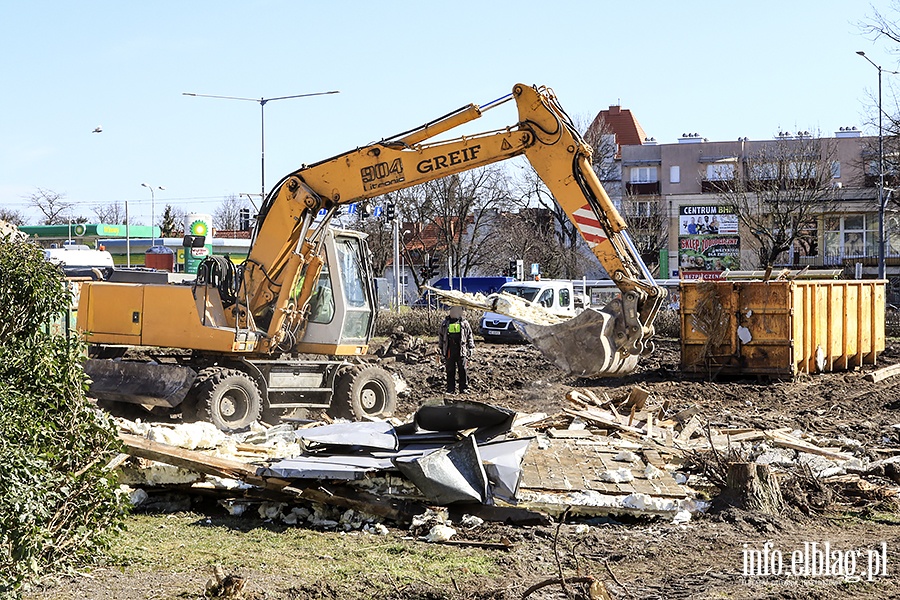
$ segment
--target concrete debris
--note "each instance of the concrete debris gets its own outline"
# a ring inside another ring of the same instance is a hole
[[[423,538],[428,542],[445,542],[450,540],[457,533],[455,529],[449,526],[439,524],[432,527],[428,534]]]
[[[460,519],[460,525],[467,529],[472,529],[480,527],[484,524],[484,520],[476,516],[467,514]]]
[[[679,510],[673,518],[672,523],[678,525],[685,524],[690,521],[692,516],[690,512],[686,510]]]

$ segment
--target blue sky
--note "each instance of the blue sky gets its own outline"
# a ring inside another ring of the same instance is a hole
[[[260,191],[260,109],[256,103],[182,96],[183,92],[259,98],[338,90],[341,94],[273,102],[266,106],[266,182],[270,185],[295,168],[410,128],[471,102],[482,104],[509,92],[515,82],[552,86],[569,114],[586,120],[613,103],[633,110],[646,131],[662,143],[673,143],[682,132],[698,132],[712,140],[767,139],[780,130],[809,129],[830,136],[839,126],[865,126],[878,72],[854,52],[861,49],[887,69],[898,69],[897,57],[886,44],[864,38],[854,24],[876,9],[888,13],[889,0],[761,0],[739,3],[682,0],[458,2],[247,1],[63,2],[0,2],[0,70],[3,80],[0,108],[0,205],[38,218],[25,199],[39,187],[64,194],[77,214],[91,215],[91,206],[126,200],[137,221],[149,222],[150,196],[142,181],[167,188],[156,196],[157,213],[168,202],[192,211],[211,211],[226,195]],[[505,105],[474,124],[471,132],[515,123],[515,106]]]

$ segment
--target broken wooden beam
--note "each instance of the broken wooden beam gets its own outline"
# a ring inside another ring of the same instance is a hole
[[[573,416],[578,416],[584,419],[612,428],[622,431],[632,433],[641,436],[645,436],[645,430],[640,428],[626,425],[621,422],[613,416],[608,414],[601,414],[600,411],[590,409],[586,410],[576,410],[565,408],[564,412]]]
[[[168,464],[212,476],[239,480],[265,490],[267,497],[277,496],[282,499],[297,499],[357,510],[401,522],[408,522],[411,517],[425,511],[424,506],[418,503],[384,499],[360,490],[346,490],[341,488],[327,489],[315,482],[315,487],[297,487],[285,479],[257,476],[257,467],[245,463],[153,441],[137,436],[120,433],[120,438],[130,455]]]
[[[890,365],[869,373],[865,377],[865,379],[871,382],[877,383],[885,379],[900,375],[900,364],[893,365]]]

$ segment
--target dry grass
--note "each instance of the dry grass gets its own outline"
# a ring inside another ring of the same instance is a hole
[[[249,517],[209,517],[192,512],[167,515],[133,515],[128,518],[127,529],[117,540],[116,553],[103,568],[104,572],[116,571],[115,581],[120,591],[95,596],[128,599],[149,597],[136,590],[158,581],[160,589],[155,598],[197,597],[191,592],[200,592],[214,565],[219,565],[224,573],[246,578],[253,597],[283,598],[286,589],[315,589],[325,581],[334,590],[367,590],[369,598],[388,597],[399,587],[424,584],[435,589],[452,589],[454,585],[473,586],[486,579],[493,580],[501,576],[506,554],[491,550],[429,544],[404,537],[405,531],[393,530],[387,535],[324,532],[263,522]],[[35,591],[28,599],[67,600],[73,596],[71,586],[62,580]]]

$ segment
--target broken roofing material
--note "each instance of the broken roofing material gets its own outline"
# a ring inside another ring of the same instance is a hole
[[[475,439],[469,436],[456,444],[431,451],[419,456],[395,458],[394,463],[404,476],[411,480],[430,502],[441,505],[463,502],[490,503],[490,498],[487,478]]]
[[[394,428],[389,422],[357,422],[337,423],[300,430],[296,432],[296,438],[301,441],[304,449],[308,452],[322,452],[345,453],[357,450],[374,450],[397,451],[399,443]]]
[[[260,469],[259,475],[295,479],[319,479],[360,480],[382,471],[398,470],[415,484],[428,501],[440,505],[462,502],[491,503],[493,486],[500,498],[513,500],[521,477],[521,463],[528,441],[509,446],[489,445],[491,478],[487,474],[478,445],[509,432],[515,417],[512,411],[474,401],[463,401],[450,404],[421,407],[415,416],[414,423],[402,426],[404,433],[399,439],[394,428],[388,422],[356,423],[343,423],[300,430],[296,434],[304,445],[304,455],[278,461]]]

